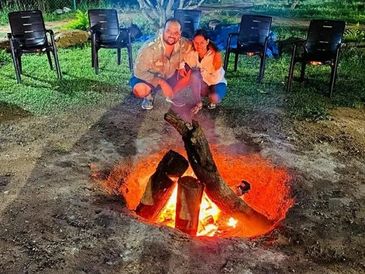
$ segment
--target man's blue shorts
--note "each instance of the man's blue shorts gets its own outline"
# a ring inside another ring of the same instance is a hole
[[[139,83],[143,83],[151,87],[151,89],[154,89],[154,86],[151,84],[141,79],[136,77],[133,75],[130,80],[129,83],[133,91],[134,86]],[[169,78],[165,81],[172,87],[174,87],[176,84],[178,80],[178,74],[176,70],[175,73]]]

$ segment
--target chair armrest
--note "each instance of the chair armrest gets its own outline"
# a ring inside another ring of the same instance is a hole
[[[232,37],[234,36],[238,36],[240,34],[237,32],[233,32],[235,33],[229,33],[228,36],[226,47],[226,49],[230,48],[231,42]]]
[[[56,47],[54,36],[54,31],[50,29],[46,29],[46,33],[49,33],[51,41],[52,46],[55,47]]]
[[[11,33],[7,33],[7,37],[10,41],[13,37]]]
[[[130,29],[129,28],[121,27],[119,29],[120,33],[122,31],[126,31],[126,32],[128,36],[128,43],[130,46],[131,42],[131,36]]]
[[[126,32],[130,33],[130,29],[129,28],[121,27],[118,29],[121,31],[128,31]]]
[[[88,30],[91,34],[95,34],[96,32],[97,25],[93,25],[95,26],[88,28]]]
[[[52,37],[54,35],[54,31],[50,29],[46,29],[46,32],[50,34]]]

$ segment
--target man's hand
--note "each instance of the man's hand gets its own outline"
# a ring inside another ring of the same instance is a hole
[[[185,76],[189,73],[188,72],[185,68],[181,68],[183,69],[179,69],[178,72],[179,77],[182,78],[187,77]]]
[[[163,79],[159,79],[158,83],[160,86],[164,95],[164,96],[168,97],[172,97],[173,95],[173,91],[171,86]]]

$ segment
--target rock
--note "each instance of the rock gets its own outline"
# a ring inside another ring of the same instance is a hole
[[[60,15],[64,13],[63,9],[56,9],[54,12],[55,14]]]
[[[0,49],[8,49],[6,50],[10,49],[10,43],[8,39],[0,39]]]
[[[62,9],[64,13],[68,13],[72,11],[73,10],[67,7],[63,7],[63,9]]]
[[[55,38],[56,43],[58,48],[65,48],[77,45],[81,45],[87,42],[89,37],[89,33],[85,31],[79,30],[70,30],[66,31],[63,31],[56,33]]]

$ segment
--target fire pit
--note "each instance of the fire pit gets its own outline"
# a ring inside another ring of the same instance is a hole
[[[256,237],[267,233],[276,227],[285,217],[288,210],[293,204],[293,200],[290,196],[290,190],[289,186],[290,176],[285,168],[277,167],[257,154],[243,155],[227,152],[224,148],[212,146],[209,148],[203,139],[202,150],[209,154],[206,160],[202,155],[195,155],[183,134],[187,157],[183,148],[172,151],[163,150],[157,153],[145,156],[132,163],[123,163],[115,167],[109,176],[106,184],[113,187],[118,186],[118,191],[124,198],[129,209],[134,211],[146,221],[150,223],[174,227],[193,236],[238,237]],[[242,181],[250,182],[248,192],[242,195]],[[210,170],[212,174],[204,175],[199,165]],[[199,136],[195,136],[193,142],[199,143]],[[194,131],[194,126],[185,132],[186,133],[190,130]],[[189,159],[190,167],[186,159]],[[189,136],[195,135],[190,132]],[[200,146],[197,150],[199,154]]]

